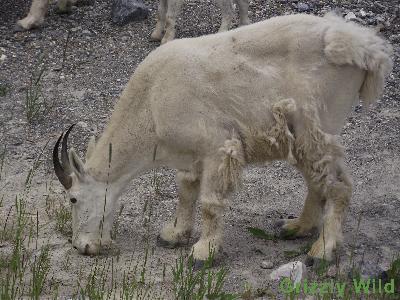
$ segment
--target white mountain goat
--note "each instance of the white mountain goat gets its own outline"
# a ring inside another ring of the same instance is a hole
[[[44,19],[48,9],[49,0],[33,0],[28,15],[24,18],[18,21],[16,26],[16,30],[27,30],[38,27],[44,22]],[[58,0],[57,7],[58,12],[63,13],[70,11],[71,6],[76,4],[78,0]]]
[[[157,22],[156,27],[151,36],[152,40],[161,41],[162,44],[174,39],[175,35],[175,29],[176,19],[184,0],[159,0],[158,14],[158,18]],[[219,32],[226,31],[230,28],[232,21],[233,15],[232,0],[217,0],[218,3],[221,9],[222,17],[222,22],[219,29]],[[237,4],[239,9],[240,25],[247,25],[251,23],[248,16],[249,0],[234,0]],[[164,33],[165,28],[165,35]]]
[[[277,17],[231,31],[197,38],[176,40],[154,50],[138,67],[122,94],[108,125],[96,144],[93,139],[89,144],[85,165],[73,149],[67,151],[67,140],[70,129],[64,136],[60,163],[58,156],[58,148],[62,135],[53,149],[54,170],[72,202],[73,244],[81,253],[96,254],[102,246],[110,244],[112,227],[117,200],[131,179],[152,168],[163,165],[178,169],[179,201],[175,217],[160,232],[159,243],[166,246],[176,246],[186,242],[193,229],[196,199],[200,200],[203,224],[200,240],[192,246],[194,258],[200,261],[209,257],[209,246],[217,252],[223,242],[223,214],[229,194],[239,185],[242,169],[248,164],[260,164],[274,160],[287,160],[302,172],[308,185],[308,193],[300,218],[285,220],[282,230],[294,237],[306,235],[314,227],[320,227],[320,236],[308,253],[311,257],[331,260],[333,251],[342,238],[342,221],[352,193],[352,184],[343,164],[343,149],[335,137],[360,95],[366,105],[376,100],[383,90],[385,77],[391,70],[391,47],[372,30],[345,21],[335,16],[317,17],[306,14]],[[110,146],[113,154],[109,163]]]

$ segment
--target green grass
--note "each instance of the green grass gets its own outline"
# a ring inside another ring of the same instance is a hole
[[[188,300],[217,299],[225,300],[238,299],[238,295],[227,293],[223,289],[224,283],[228,272],[226,268],[221,268],[218,270],[214,270],[210,268],[213,264],[214,260],[214,253],[210,252],[208,258],[201,269],[196,272],[194,270],[194,259],[191,254],[187,259],[182,255],[176,260],[175,265],[172,269],[174,287],[173,288],[175,299]]]
[[[29,84],[26,90],[25,101],[25,110],[27,121],[31,123],[38,119],[47,111],[49,107],[47,102],[42,92],[42,81],[44,73],[46,69],[45,65],[43,61],[43,56],[40,56],[38,64],[34,68],[31,75],[30,79]]]
[[[247,229],[253,236],[261,239],[268,240],[277,241],[279,237],[277,235],[268,233],[261,229],[253,227],[247,227]]]

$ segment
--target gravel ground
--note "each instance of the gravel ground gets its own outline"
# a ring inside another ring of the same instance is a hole
[[[44,224],[40,240],[51,245],[53,281],[61,283],[60,294],[66,297],[71,295],[76,282],[75,274],[84,266],[92,264],[95,259],[78,255],[68,242],[66,237],[55,230],[55,222],[48,219],[45,212],[45,198],[51,186],[53,198],[63,199],[62,188],[53,175],[50,157],[50,149],[59,133],[73,122],[81,122],[70,141],[82,155],[90,135],[100,133],[110,115],[114,104],[136,67],[158,44],[150,41],[149,36],[155,24],[156,1],[145,1],[151,10],[150,18],[121,27],[110,24],[111,1],[96,0],[94,5],[76,7],[70,15],[56,15],[53,4],[42,28],[28,32],[13,33],[12,29],[17,19],[23,16],[29,10],[30,1],[2,0],[0,15],[0,56],[4,55],[0,63],[0,84],[7,87],[6,95],[0,98],[0,147],[6,146],[7,151],[3,174],[0,182],[1,194],[5,195],[3,205],[0,209],[0,218],[4,218],[17,195],[23,192],[25,178],[36,157],[49,140],[50,144],[44,151],[44,162],[36,172],[29,198],[33,214],[38,211]],[[337,1],[319,0],[298,2],[289,0],[250,0],[250,18],[255,22],[274,16],[302,11],[312,14],[321,15],[336,7],[351,19],[351,11],[357,17],[356,21],[371,26],[382,24],[381,32],[394,46],[394,69],[388,80],[385,95],[368,111],[357,106],[348,119],[341,136],[347,151],[347,162],[354,179],[354,193],[345,224],[345,238],[342,261],[349,261],[350,251],[354,247],[356,261],[368,261],[386,269],[395,254],[400,253],[400,130],[399,61],[400,29],[399,2],[393,0],[371,1]],[[291,241],[265,241],[253,238],[245,228],[251,226],[270,230],[275,219],[300,214],[305,194],[305,186],[299,173],[285,163],[275,163],[261,168],[250,168],[245,172],[243,189],[234,196],[226,213],[226,241],[218,264],[228,266],[227,290],[241,291],[246,283],[255,289],[269,287],[277,293],[276,286],[267,280],[270,270],[261,268],[262,261],[271,261],[276,266],[290,261],[283,251],[294,250],[311,242],[314,238]],[[160,193],[155,196],[151,173],[134,180],[120,201],[123,205],[116,242],[119,253],[119,264],[122,271],[130,259],[143,256],[143,241],[147,236],[143,213],[145,202],[153,200],[153,210],[150,225],[150,243],[154,249],[150,269],[156,286],[168,289],[169,283],[162,280],[162,264],[172,265],[181,249],[166,249],[155,247],[155,239],[160,228],[173,214],[177,198],[174,170],[162,169],[157,171]],[[213,1],[189,0],[184,6],[178,22],[177,38],[194,37],[217,32],[220,20],[219,10]],[[41,60],[45,68],[42,84],[43,97],[48,105],[46,111],[31,123],[26,122],[25,99],[32,72],[38,69]],[[190,244],[200,236],[198,225]],[[66,257],[70,257],[68,268],[62,267]],[[303,254],[296,259],[305,259]]]

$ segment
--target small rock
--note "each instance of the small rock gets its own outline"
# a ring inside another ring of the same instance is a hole
[[[366,17],[367,15],[367,14],[363,8],[359,11],[360,16],[362,17]]]
[[[86,122],[82,121],[81,121],[77,123],[81,128],[86,129],[88,128],[88,124]]]
[[[4,60],[8,57],[4,54],[3,53],[0,57],[0,60],[1,62],[6,61]]]
[[[272,269],[274,265],[273,262],[269,261],[262,261],[261,264],[261,268],[266,269]]]
[[[144,20],[149,14],[149,10],[145,4],[139,0],[114,0],[111,13],[112,22],[118,25],[123,25],[131,21]]]
[[[400,40],[400,34],[392,34],[389,38],[390,41],[395,42],[399,42]]]
[[[81,26],[77,26],[79,27],[75,27],[71,29],[71,32],[76,32],[80,30],[81,30]]]
[[[379,23],[383,23],[381,24],[385,23],[385,19],[381,16],[377,16],[376,18],[376,22]]]
[[[351,20],[355,20],[357,18],[355,14],[353,13],[355,12],[350,12],[345,15],[345,19],[349,21]]]
[[[86,29],[82,31],[82,34],[87,35],[92,35],[92,32]]]
[[[310,10],[310,9],[309,5],[305,3],[299,2],[297,5],[297,10],[300,12],[305,12]]]
[[[297,283],[301,282],[302,280],[306,278],[307,270],[306,265],[299,261],[295,261],[281,266],[270,274],[270,278],[273,280],[278,280],[284,277],[288,277],[292,280],[294,284]]]

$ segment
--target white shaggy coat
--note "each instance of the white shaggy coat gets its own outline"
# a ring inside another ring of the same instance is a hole
[[[156,166],[165,165],[178,169],[179,200],[176,215],[161,231],[160,238],[166,243],[173,245],[183,244],[192,233],[195,201],[200,201],[203,221],[201,238],[193,247],[194,258],[202,260],[207,258],[210,247],[218,251],[223,241],[223,213],[229,194],[239,185],[242,168],[249,164],[256,164],[274,160],[287,160],[302,172],[308,185],[308,192],[303,211],[299,218],[285,221],[283,229],[289,236],[303,236],[315,227],[320,227],[320,235],[309,252],[312,257],[329,259],[342,237],[342,221],[351,197],[352,185],[343,163],[343,150],[336,137],[353,106],[359,101],[359,95],[369,105],[382,94],[385,78],[391,70],[391,47],[373,31],[345,21],[335,16],[318,17],[307,15],[291,15],[274,18],[227,32],[191,39],[175,40],[153,51],[139,66],[126,87],[105,130],[96,145],[91,146],[90,156],[85,165],[78,159],[74,151],[70,151],[70,159],[74,167],[73,184],[68,193],[82,203],[84,209],[76,206],[75,229],[73,243],[83,252],[96,253],[99,247],[97,231],[101,216],[95,213],[101,210],[104,204],[98,201],[99,184],[109,184],[107,201],[111,203],[106,209],[107,217],[104,228],[111,228],[115,203],[123,188],[134,177]],[[112,161],[109,168],[109,153],[112,144]]]

